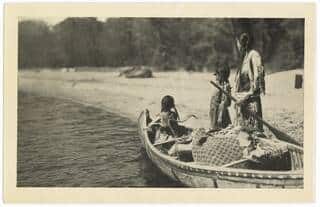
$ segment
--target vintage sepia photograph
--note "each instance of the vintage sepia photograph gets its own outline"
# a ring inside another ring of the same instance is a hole
[[[65,202],[72,203],[186,203],[297,202],[311,202],[315,195],[315,64],[315,5],[310,3],[258,3],[202,3],[128,3],[84,4],[72,3],[34,4],[11,4],[5,6],[4,43],[4,178],[4,202],[47,203]]]
[[[304,78],[304,19],[300,18],[111,18],[96,17],[36,18],[20,17],[18,24],[18,131],[17,154],[17,187],[179,187],[238,188],[303,188],[304,178],[303,168]]]

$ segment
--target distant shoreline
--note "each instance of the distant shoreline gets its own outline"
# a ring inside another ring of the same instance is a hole
[[[114,73],[118,73],[122,70],[133,66],[112,67],[108,66],[95,67],[87,66],[82,66],[80,67],[71,67],[69,68],[75,69],[76,72],[93,72]],[[191,73],[213,73],[214,69],[213,68],[209,69],[206,71],[189,71],[182,67],[170,70],[162,70],[153,66],[142,66],[152,69],[153,72],[164,73],[174,73],[178,72],[187,73],[193,74]],[[19,68],[18,71],[21,72],[37,72],[35,73],[42,72],[60,72],[65,68]],[[265,66],[266,70],[266,73],[270,75],[275,73],[287,71],[294,71],[298,70],[302,71],[304,70],[299,68],[295,69],[287,69],[283,68],[279,69],[273,69],[273,67],[269,67],[268,65]],[[236,69],[231,67],[231,71],[236,71]]]
[[[63,96],[54,96],[56,97],[50,96],[40,95],[40,94],[29,91],[23,91],[19,90],[17,91],[32,95],[36,96],[45,97],[51,98],[63,101],[72,102],[76,104],[78,104],[82,105],[86,107],[92,107],[98,109],[107,111],[108,113],[112,113],[124,118],[129,119],[132,121],[134,121],[133,119],[129,117],[124,115],[125,114],[120,114],[112,111],[112,108],[108,107],[103,107],[96,105],[95,104],[83,101],[81,101],[73,99]]]
[[[177,107],[183,118],[189,114],[196,114],[199,119],[191,119],[185,124],[194,127],[203,127],[207,128],[209,124],[208,110],[212,87],[209,83],[212,77],[212,73],[199,73],[173,72],[167,73],[163,72],[155,73],[155,78],[139,79],[127,79],[122,77],[118,77],[118,73],[114,72],[107,73],[87,72],[75,72],[65,73],[58,71],[35,72],[29,71],[19,71],[18,90],[26,92],[30,92],[38,95],[45,96],[56,97],[107,110],[136,121],[141,111],[148,108],[153,116],[160,111],[160,100],[165,95],[173,95],[176,100]],[[265,119],[294,135],[301,136],[303,124],[303,89],[294,89],[294,78],[296,73],[303,73],[303,70],[290,70],[290,71],[275,73],[266,77],[267,91],[267,95],[262,97],[263,111],[264,120]],[[234,77],[230,77],[231,82]]]

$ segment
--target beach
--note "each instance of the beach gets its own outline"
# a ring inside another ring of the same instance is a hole
[[[210,98],[213,86],[208,82],[213,78],[211,73],[164,72],[155,72],[153,78],[139,79],[127,79],[123,77],[118,77],[118,72],[65,72],[49,70],[38,71],[26,71],[20,70],[18,74],[18,85],[19,91],[35,94],[41,96],[45,96],[66,99],[76,102],[89,105],[107,110],[136,121],[141,111],[148,108],[153,116],[159,112],[161,98],[166,95],[172,95],[175,99],[177,108],[183,120],[188,114],[195,114],[199,119],[189,119],[185,124],[192,127],[209,127],[209,118],[208,114]],[[304,105],[303,88],[299,89],[294,88],[295,74],[304,74],[302,69],[274,73],[266,76],[266,95],[262,96],[263,114],[263,118],[271,124],[303,143],[303,111]],[[232,85],[234,77],[232,73],[230,80]]]

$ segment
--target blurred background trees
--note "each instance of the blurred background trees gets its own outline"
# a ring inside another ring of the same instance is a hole
[[[237,53],[235,39],[242,32],[248,32],[252,38],[252,47],[262,54],[267,70],[272,71],[299,68],[304,66],[304,19],[229,19],[180,18],[108,18],[104,23],[93,17],[87,18],[68,18],[55,25],[48,25],[45,21],[23,20],[19,22],[18,47],[18,61],[19,69],[38,68],[48,67],[53,68],[86,66],[90,67],[109,66],[116,67],[120,66],[143,65],[152,66],[159,70],[173,70],[182,69],[190,71],[196,71],[213,70],[220,62],[227,62],[232,67],[237,67]]]

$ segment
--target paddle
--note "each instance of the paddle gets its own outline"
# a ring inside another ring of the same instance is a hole
[[[198,118],[196,115],[192,114],[188,115],[184,120],[179,120],[176,122],[181,123],[185,122],[191,118],[199,119]]]
[[[260,121],[267,127],[268,127],[271,132],[279,139],[283,141],[284,141],[297,145],[301,146],[301,144],[294,139],[292,137],[285,133],[274,127],[270,124],[264,120],[256,114],[253,113],[252,115],[259,121]],[[214,82],[212,81],[210,81],[211,84],[217,88],[224,94],[237,104],[238,102],[238,100],[234,97],[221,88],[221,87]]]
[[[169,139],[167,140],[166,140],[162,142],[155,143],[154,146],[164,145],[165,144],[173,142],[174,142],[178,141],[174,139]]]
[[[188,143],[193,140],[189,137],[185,138],[182,137],[181,139],[181,137],[179,138],[170,137],[164,141],[156,143],[153,145],[156,146],[161,145],[173,142],[175,142],[179,144],[180,143]]]

